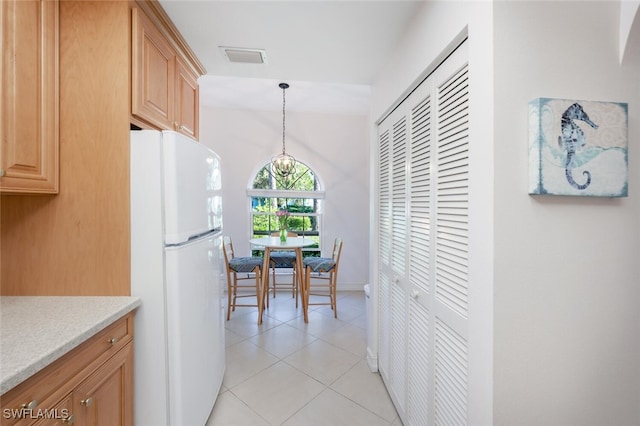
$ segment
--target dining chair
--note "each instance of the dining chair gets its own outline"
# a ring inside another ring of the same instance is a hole
[[[292,293],[292,297],[296,299],[296,309],[298,306],[298,286],[296,270],[295,266],[296,262],[296,253],[292,250],[272,250],[270,254],[270,264],[272,271],[272,275],[273,297],[276,297],[277,284],[276,281],[276,268],[292,268],[292,281],[291,285]],[[288,231],[287,234],[288,237],[298,237],[298,234],[294,232]],[[270,235],[275,238],[280,235],[280,232],[275,232]]]
[[[258,300],[260,293],[260,289],[262,274],[262,269],[263,259],[260,257],[235,257],[233,245],[231,237],[227,236],[223,237],[224,251],[224,257],[226,265],[228,294],[227,317],[229,321],[231,312],[237,307],[258,307]],[[256,297],[256,304],[238,304],[237,298]],[[253,284],[243,284],[240,282],[255,279],[255,285]],[[255,274],[255,278],[250,275]],[[268,307],[268,297],[266,302]]]
[[[304,278],[303,295],[306,303],[302,306],[317,305],[330,305],[334,313],[334,317],[337,318],[336,290],[338,269],[343,243],[342,238],[335,238],[331,257],[307,257],[303,258]],[[310,303],[309,296],[324,296],[329,297],[329,302],[318,302]]]

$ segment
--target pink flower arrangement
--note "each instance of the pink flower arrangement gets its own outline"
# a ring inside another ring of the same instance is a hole
[[[276,212],[276,215],[279,221],[280,227],[282,229],[286,229],[288,221],[290,214],[287,210],[281,209]]]

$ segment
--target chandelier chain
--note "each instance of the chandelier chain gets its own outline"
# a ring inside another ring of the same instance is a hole
[[[285,113],[285,93],[286,87],[282,87],[283,95],[283,128],[282,135],[283,139],[282,150],[283,154],[285,154]]]
[[[285,82],[279,84],[279,86],[283,91],[283,101],[282,132],[282,154],[276,156],[272,158],[272,165],[275,175],[286,180],[295,173],[296,162],[294,157],[286,153],[286,99],[285,90],[290,86]]]

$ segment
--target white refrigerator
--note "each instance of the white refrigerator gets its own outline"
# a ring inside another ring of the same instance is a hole
[[[134,419],[136,425],[172,426],[204,425],[212,409],[221,385],[225,367],[224,336],[222,226],[222,210],[220,158],[205,146],[175,132],[141,130],[131,132],[131,294],[140,297],[142,302],[135,315],[134,328]]]

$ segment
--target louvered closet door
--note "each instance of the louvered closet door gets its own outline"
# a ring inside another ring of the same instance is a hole
[[[407,313],[406,292],[407,284],[406,280],[407,218],[407,169],[406,165],[408,148],[407,144],[408,134],[408,121],[406,116],[401,116],[392,121],[392,169],[391,181],[392,185],[391,196],[392,217],[391,240],[391,268],[392,272],[391,289],[391,323],[390,378],[389,383],[391,391],[399,411],[405,411],[407,364],[407,340],[406,335]]]
[[[399,411],[403,411],[406,398],[406,377],[407,337],[406,333],[407,311],[406,271],[407,267],[407,170],[406,166],[407,150],[407,117],[401,114],[391,114],[388,127],[379,128],[379,204],[380,208],[379,231],[380,250],[379,284],[379,369],[386,382],[390,394]]]
[[[378,277],[378,337],[379,343],[378,368],[383,378],[388,378],[389,368],[391,328],[391,307],[390,303],[391,297],[391,272],[390,268],[391,250],[391,216],[390,147],[391,131],[387,128],[379,129],[378,180],[378,208],[379,212],[378,229],[378,237],[379,245],[378,258],[379,262]]]
[[[468,96],[466,43],[464,43],[439,67],[391,114],[379,126],[379,296],[379,351],[380,371],[404,425],[461,425],[467,423],[467,365],[468,279],[467,273],[468,220]]]
[[[411,137],[409,213],[410,220],[409,263],[410,294],[409,305],[409,332],[408,369],[410,373],[407,378],[408,394],[408,405],[405,423],[413,425],[432,425],[430,418],[431,405],[428,400],[432,394],[429,387],[432,381],[430,373],[433,369],[433,351],[430,336],[430,317],[431,309],[429,296],[432,292],[431,278],[432,268],[431,261],[433,257],[431,240],[432,188],[431,167],[433,132],[432,85],[425,81],[414,93],[411,100],[409,113],[411,126]]]
[[[435,228],[433,233],[435,246],[434,271],[432,278],[435,285],[434,315],[433,323],[435,369],[434,374],[434,425],[467,425],[468,367],[467,353],[468,343],[468,239],[468,188],[469,104],[467,55],[465,42],[464,49],[459,48],[438,71],[435,76],[437,103],[435,120],[437,131],[436,177],[434,202],[435,208]]]

